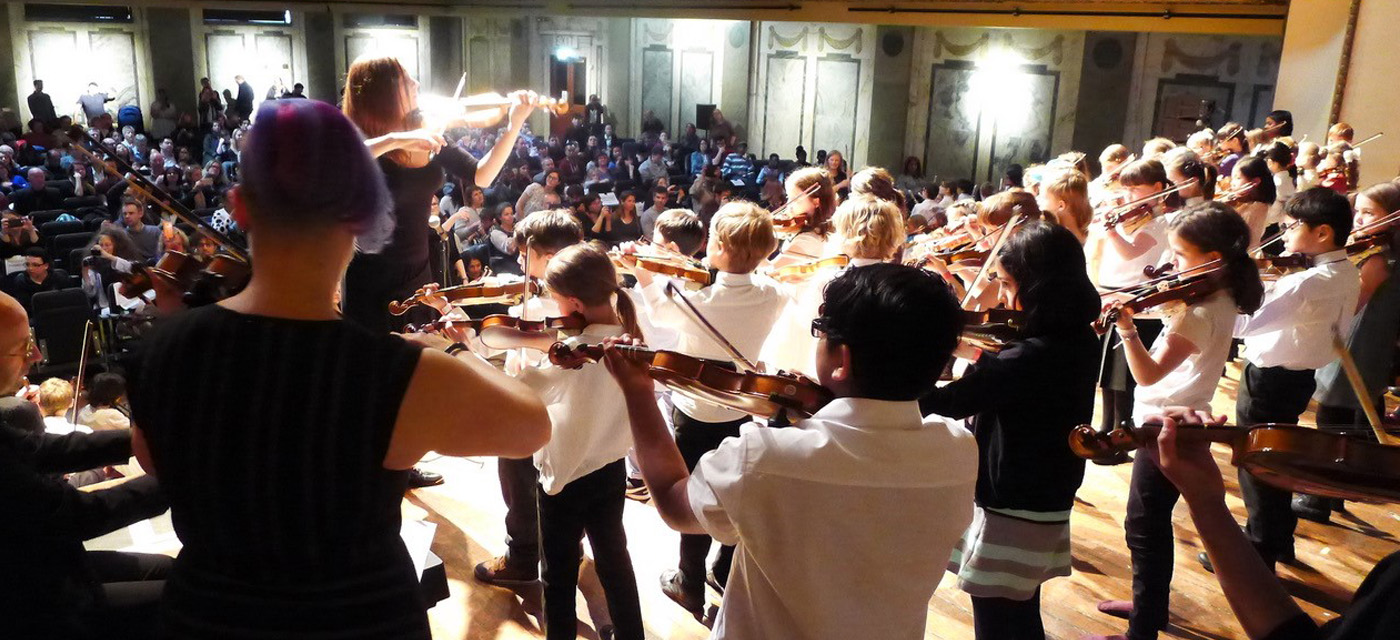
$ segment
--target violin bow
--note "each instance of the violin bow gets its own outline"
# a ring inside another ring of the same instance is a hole
[[[1390,446],[1400,446],[1400,438],[1390,434],[1383,426],[1378,412],[1368,395],[1363,378],[1343,340],[1340,333],[1333,332],[1333,348],[1339,358],[1341,366],[1351,387],[1357,396],[1358,401],[1377,440],[1380,444]]]
[[[665,290],[669,299],[688,312],[685,317],[700,329],[726,352],[740,368],[746,372],[759,373],[759,367],[749,360],[721,334],[679,290],[675,287],[674,283],[667,280]]]
[[[773,218],[776,218],[792,206],[797,200],[793,199],[787,202],[769,215]],[[814,195],[818,191],[820,190],[821,182],[816,182],[803,191],[803,196],[805,197]]]
[[[985,281],[992,265],[996,262],[1000,251],[1013,229],[1027,218],[1021,211],[1020,205],[1015,205],[1015,217],[1003,226],[997,239],[990,251],[987,259],[979,270],[972,283],[968,286],[960,305],[964,310],[974,294],[977,287]]]
[[[1351,149],[1355,149],[1365,144],[1375,140],[1383,136],[1385,132],[1379,132],[1355,144],[1351,145]]]
[[[75,385],[72,403],[70,408],[73,415],[72,421],[76,424],[78,415],[78,409],[77,405],[81,393],[83,380],[85,372],[85,366],[88,358],[91,328],[92,330],[93,321],[89,320],[85,324],[82,349],[80,353],[80,359],[77,377],[75,381]]]
[[[1400,210],[1396,210],[1371,223],[1354,230],[1353,235],[1360,237],[1365,235],[1369,235],[1374,232],[1379,231],[1385,226],[1400,220]]]

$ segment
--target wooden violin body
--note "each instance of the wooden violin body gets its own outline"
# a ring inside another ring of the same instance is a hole
[[[637,347],[615,346],[629,357],[648,364],[651,377],[672,390],[697,400],[707,401],[755,416],[770,418],[782,414],[797,418],[807,418],[834,399],[831,392],[810,379],[789,373],[766,374],[737,371],[731,363],[695,357],[671,351],[653,351]],[[550,351],[551,362],[564,367],[578,366],[585,362],[598,362],[604,357],[605,349],[600,345],[582,345],[572,349],[558,342]]]
[[[795,263],[772,269],[768,274],[777,281],[787,283],[804,281],[819,272],[827,269],[847,267],[850,263],[850,258],[842,254],[826,258],[821,258],[799,263]]]
[[[1005,309],[992,309],[981,311],[964,311],[964,328],[960,337],[963,342],[984,351],[999,352],[1012,341],[1020,338],[1024,329],[1024,312]]]
[[[1400,448],[1368,441],[1349,435],[1293,425],[1266,424],[1249,427],[1178,427],[1179,437],[1185,440],[1225,443],[1233,447],[1232,464],[1281,489],[1349,500],[1400,502]],[[1148,439],[1157,437],[1161,425],[1146,425],[1142,427],[1121,427],[1104,434],[1082,424],[1071,432],[1069,443],[1075,454],[1088,460],[1105,460],[1137,448]]]
[[[642,269],[660,275],[678,278],[704,286],[711,284],[713,280],[711,271],[691,264],[667,257],[650,257],[628,254],[626,261],[618,252],[610,252],[610,256],[615,267],[622,272],[630,273],[637,269]]]
[[[430,292],[425,289],[420,289],[411,296],[402,301],[391,301],[388,306],[389,312],[394,315],[402,315],[415,306],[423,304],[431,297],[439,297],[456,306],[465,306],[481,304],[517,304],[526,293],[527,283],[523,281],[500,284],[476,283],[449,287]],[[539,286],[531,280],[529,286],[531,293],[539,293]]]
[[[1116,321],[1122,308],[1127,308],[1137,313],[1173,302],[1193,304],[1220,290],[1221,286],[1217,273],[1218,267],[1168,281],[1153,283],[1126,301],[1109,305],[1094,323],[1094,329],[1101,334],[1105,334]]]
[[[204,265],[193,255],[178,251],[166,251],[152,268],[138,264],[133,266],[133,271],[123,277],[118,290],[121,295],[128,298],[135,298],[142,295],[153,287],[153,278],[159,277],[176,287],[182,292],[191,287],[204,269]]]

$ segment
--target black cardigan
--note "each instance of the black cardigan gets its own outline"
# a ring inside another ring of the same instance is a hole
[[[985,353],[962,378],[933,391],[919,402],[923,413],[966,419],[979,444],[979,466],[975,500],[982,507],[1042,511],[1069,510],[1083,478],[1084,462],[1069,451],[1068,434],[1073,427],[1091,422],[1100,354],[1099,341],[1088,325],[1080,329],[1017,340],[999,353]]]

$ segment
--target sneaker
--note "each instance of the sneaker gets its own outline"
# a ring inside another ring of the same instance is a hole
[[[1124,619],[1128,619],[1132,613],[1133,605],[1131,601],[1115,600],[1101,601],[1097,606],[1098,611],[1112,616]]]
[[[538,581],[538,567],[534,565],[525,566],[510,562],[506,556],[498,556],[488,561],[480,563],[474,569],[474,577],[482,583],[505,587],[521,587],[531,585]]]
[[[445,482],[444,478],[439,474],[415,467],[410,470],[409,479],[409,484],[410,488],[419,488],[440,485]]]
[[[713,571],[708,571],[706,578],[706,584],[713,588],[716,592],[722,596],[725,591],[725,586],[720,583]]]
[[[660,587],[664,594],[698,619],[703,617],[705,604],[703,586],[697,588],[686,583],[684,576],[678,569],[671,569],[664,572],[660,577]]]

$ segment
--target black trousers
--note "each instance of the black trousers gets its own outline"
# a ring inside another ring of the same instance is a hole
[[[726,437],[738,437],[741,425],[748,423],[750,418],[743,418],[728,422],[718,423],[703,422],[690,417],[676,408],[672,415],[677,446],[689,471],[693,471],[703,455],[717,448]],[[713,541],[710,536],[702,534],[681,534],[679,569],[687,587],[702,592],[706,574],[705,563]],[[732,562],[734,546],[722,545],[716,562],[710,569],[721,586],[726,585]]]
[[[517,459],[498,458],[498,475],[501,485],[502,494],[507,510],[505,518],[507,551],[507,559],[513,565],[536,568],[540,559],[540,518],[537,500],[539,478],[537,469],[532,458]]]
[[[419,305],[403,315],[395,316],[388,312],[388,302],[407,298],[432,279],[430,263],[426,260],[419,264],[409,264],[377,255],[356,253],[346,272],[342,303],[343,316],[374,332],[402,330],[405,323],[421,323],[433,320],[439,314],[434,310]]]
[[[1291,370],[1281,367],[1262,368],[1247,362],[1237,394],[1236,424],[1244,426],[1266,423],[1295,424],[1305,410],[1316,385],[1313,370]],[[1292,555],[1297,519],[1291,508],[1292,493],[1264,483],[1245,470],[1239,468],[1238,475],[1241,491],[1248,513],[1245,534],[1267,562]]]
[[[539,499],[544,557],[544,598],[546,637],[550,639],[574,639],[577,635],[576,595],[582,538],[586,534],[594,553],[598,578],[605,593],[616,639],[641,640],[645,635],[640,608],[638,591],[623,525],[624,498],[626,472],[624,462],[620,459],[571,482],[554,496],[539,490]]]
[[[1033,596],[1023,601],[991,597],[972,597],[975,636],[976,640],[1044,640],[1045,636],[1040,609],[1040,590],[1038,587]]]
[[[1137,385],[1129,370],[1124,349],[1120,344],[1108,352],[1103,362],[1100,376],[1102,391],[1102,403],[1103,407],[1101,429],[1110,430],[1125,421],[1131,419],[1134,402],[1134,392]],[[1134,324],[1144,345],[1151,346],[1163,329],[1163,321],[1154,319],[1135,319]],[[1102,339],[1106,348],[1118,345],[1119,339],[1115,331],[1109,331]]]
[[[1169,615],[1170,585],[1173,573],[1174,553],[1174,535],[1172,525],[1172,511],[1180,496],[1178,490],[1147,455],[1140,453],[1134,457],[1132,476],[1126,510],[1125,537],[1132,561],[1133,587],[1133,609],[1129,619],[1128,639],[1133,640],[1152,640],[1166,627]]]
[[[85,616],[89,627],[105,638],[150,638],[157,634],[160,603],[165,581],[173,562],[172,558],[164,555],[110,551],[90,551],[85,554],[88,565],[102,586],[106,601]]]

